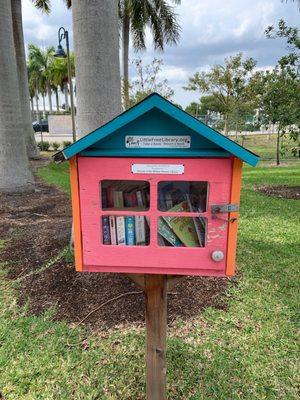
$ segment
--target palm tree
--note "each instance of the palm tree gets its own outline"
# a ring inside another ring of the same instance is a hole
[[[73,0],[72,4],[73,16],[73,23],[75,58],[77,105],[77,130],[80,137],[92,131],[117,115],[121,112],[121,91],[120,84],[119,51],[118,14],[118,0]]]
[[[16,57],[14,42],[12,18],[11,0],[1,0],[0,25],[0,49],[5,50],[0,58],[0,94],[0,161],[0,191],[28,191],[33,189],[34,185],[34,180],[29,168],[26,150],[25,137],[22,133],[22,121]]]
[[[65,96],[65,109],[69,112],[69,96],[68,77],[67,60],[63,59],[55,58],[52,64],[51,69],[51,80],[52,84],[55,88],[60,87]],[[75,62],[74,53],[71,52],[70,56],[71,72],[73,78],[75,75]],[[58,92],[56,88],[55,90],[57,99],[58,99]]]
[[[42,49],[37,46],[33,44],[28,44],[28,59],[33,69],[35,69],[40,74],[41,78],[45,85],[45,89],[42,93],[47,92],[50,111],[52,111],[51,84],[51,66],[54,58],[54,54],[55,50],[53,46],[49,46],[45,49]]]
[[[163,50],[166,44],[175,44],[179,41],[180,27],[177,21],[175,12],[173,7],[169,5],[167,0],[119,0],[119,14],[121,19],[122,31],[122,66],[124,107],[127,109],[129,106],[129,77],[128,73],[129,55],[129,36],[131,31],[133,43],[135,50],[142,50],[146,48],[145,41],[145,33],[146,27],[149,27],[153,35],[154,45],[155,49]],[[175,4],[180,4],[182,0],[170,0]]]
[[[39,151],[36,143],[31,121],[30,105],[29,100],[29,93],[27,71],[22,24],[22,9],[20,0],[11,0],[12,15],[14,42],[16,57],[18,78],[19,92],[21,108],[23,130],[25,135],[27,152],[29,158],[34,159],[39,158]]]

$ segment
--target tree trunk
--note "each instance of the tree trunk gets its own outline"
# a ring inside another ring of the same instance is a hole
[[[26,147],[25,136],[22,131],[22,121],[17,69],[16,64],[16,57],[14,43],[12,19],[11,0],[1,0],[0,25],[0,47],[1,51],[0,64],[0,94],[1,92],[0,101],[0,191],[12,192],[17,191],[31,191],[34,187],[34,180],[29,168]]]
[[[68,83],[66,82],[64,82],[64,88],[65,104],[65,111],[69,111],[70,110],[69,101],[68,87]]]
[[[59,113],[59,99],[58,90],[59,89],[55,88],[55,92],[56,102],[56,108]]]
[[[81,137],[91,132],[117,115],[121,112],[121,89],[120,84],[119,49],[118,14],[118,0],[75,0],[72,3],[73,24],[75,56],[77,112],[77,133]]]
[[[12,16],[13,27],[14,43],[16,56],[18,80],[20,99],[21,113],[23,129],[25,137],[28,158],[35,159],[39,158],[39,151],[35,139],[34,132],[32,125],[30,107],[30,99],[28,81],[24,41],[22,22],[22,13],[21,0],[11,0]]]
[[[227,112],[224,116],[224,132],[227,137],[228,135],[228,116]]]
[[[42,92],[43,106],[43,116],[45,119],[46,111],[45,98],[45,94],[43,93]]]
[[[129,42],[129,38],[130,20],[128,15],[126,15],[126,10],[123,18],[122,21],[122,53],[123,81],[123,98],[124,108],[127,109],[130,107],[129,94]]]
[[[31,119],[33,119],[34,111],[34,106],[33,99],[31,96],[30,100],[31,114]]]
[[[37,92],[35,96],[36,102],[36,119],[38,120],[40,119],[39,114],[39,99],[38,94]]]
[[[280,165],[280,132],[279,129],[277,133],[276,150],[276,164],[277,166]]]
[[[47,82],[47,93],[48,95],[49,109],[51,113],[53,111],[52,102],[52,94],[51,87],[49,82]]]

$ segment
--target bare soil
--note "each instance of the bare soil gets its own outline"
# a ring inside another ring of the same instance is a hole
[[[283,185],[279,186],[261,186],[257,188],[258,191],[268,196],[280,198],[291,199],[300,199],[300,186],[288,186]]]
[[[28,194],[0,194],[0,238],[8,240],[0,255],[1,261],[6,261],[8,268],[8,279],[13,280],[20,279],[18,286],[20,307],[28,302],[28,309],[30,314],[38,315],[53,307],[55,320],[66,320],[70,323],[76,324],[84,319],[90,312],[109,300],[124,293],[140,291],[133,282],[123,274],[85,273],[76,273],[73,264],[64,257],[42,272],[27,276],[32,272],[44,266],[69,244],[71,224],[71,213],[70,200],[67,195],[54,186],[47,185],[36,176],[36,192]],[[186,320],[195,317],[203,309],[210,306],[222,309],[227,308],[222,295],[226,288],[228,280],[224,278],[185,277],[175,286],[168,298],[168,307],[169,323],[179,318]],[[144,297],[142,293],[124,296],[111,302],[89,316],[83,323],[94,329],[115,327],[129,323],[140,324],[144,322]],[[48,161],[45,159],[31,163],[34,171]]]

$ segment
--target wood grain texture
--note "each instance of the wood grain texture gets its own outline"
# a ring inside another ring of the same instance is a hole
[[[76,272],[77,271],[81,272],[83,269],[82,244],[81,224],[80,207],[80,199],[78,175],[77,165],[77,161],[76,157],[72,157],[69,162],[70,166],[70,180],[71,186],[72,208],[73,221],[74,237],[74,252]]]
[[[230,212],[230,218],[235,219],[228,224],[228,233],[227,252],[226,271],[226,275],[230,276],[234,275],[236,266],[236,250],[237,246],[238,224],[238,220],[239,212]],[[242,179],[242,167],[243,163],[239,158],[234,158],[233,161],[232,177],[231,188],[230,203],[235,203],[239,204],[240,200],[241,185]]]
[[[166,400],[166,345],[167,323],[167,275],[145,275],[146,318],[146,384],[147,400]]]

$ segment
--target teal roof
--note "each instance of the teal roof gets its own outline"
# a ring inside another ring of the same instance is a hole
[[[258,156],[202,122],[187,113],[156,93],[153,93],[135,106],[124,112],[112,120],[77,141],[53,156],[55,160],[69,159],[77,154],[94,157],[107,156],[130,157],[227,157],[234,156],[239,158],[254,167],[260,161]],[[128,135],[151,135],[176,136],[189,135],[191,138],[191,147],[187,149],[169,149],[165,148],[143,149],[130,149],[125,146],[125,137]]]

